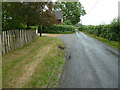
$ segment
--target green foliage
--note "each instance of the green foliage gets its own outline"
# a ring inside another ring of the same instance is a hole
[[[27,25],[26,29],[27,27],[27,29],[31,28],[28,26],[34,26],[38,25],[47,26],[47,27],[53,25],[55,22],[55,16],[52,12],[51,14],[52,10],[45,10],[45,6],[49,8],[50,8],[54,7],[52,6],[52,2],[26,2],[20,3],[22,2],[3,2],[2,7],[2,24],[3,30],[8,30],[19,29],[24,28],[23,26]]]
[[[38,29],[38,26],[30,26],[30,28],[34,30]]]
[[[86,30],[85,29],[87,28],[83,25],[80,26],[76,28],[80,31]]]
[[[20,6],[20,4],[16,3],[13,4],[16,4],[16,6],[12,6],[13,3],[12,3],[8,2],[10,3],[7,2],[6,3],[2,3],[2,26],[3,30],[9,30],[13,29],[20,28],[22,27],[21,23],[22,21],[18,15],[17,17],[15,13],[19,13],[19,9],[18,9]],[[15,12],[16,10],[16,12],[13,13],[13,8]],[[21,16],[21,15],[20,14],[20,16]]]
[[[97,36],[102,36],[100,37],[106,38],[110,40],[119,41],[120,39],[120,35],[119,28],[120,22],[119,24],[118,20],[114,19],[112,23],[107,25],[101,25],[95,26],[91,25],[87,26],[82,26],[78,28],[80,31],[84,31],[88,33],[93,34]]]
[[[70,33],[74,32],[75,28],[74,26],[66,25],[55,25],[49,28],[45,28],[43,31],[43,33]]]
[[[83,31],[83,33],[84,33],[92,37],[97,39],[102,42],[110,46],[119,50],[120,50],[120,42],[116,41],[112,41],[108,39],[98,36],[91,34],[88,33]]]
[[[65,20],[64,23],[64,25],[72,25],[71,21],[69,20]]]
[[[80,2],[63,2],[59,1],[57,2],[56,2],[55,6],[55,10],[59,10],[63,12],[63,17],[64,21],[69,20],[70,20],[70,21],[73,25],[79,22],[80,21],[80,17],[86,14],[85,10],[84,9],[84,8]]]

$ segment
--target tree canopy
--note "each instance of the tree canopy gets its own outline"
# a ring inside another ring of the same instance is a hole
[[[55,16],[50,9],[51,8],[53,7],[52,2],[22,2],[24,3],[18,2],[3,2],[2,9],[3,16],[2,14],[3,31],[4,30],[21,28],[25,25],[27,25],[29,27],[31,25],[36,25],[49,26],[54,24],[55,22]],[[47,7],[49,8],[46,8]]]
[[[63,2],[59,1],[55,3],[55,10],[60,11],[64,12],[63,13],[63,17],[64,21],[68,20],[67,21],[69,20],[73,25],[79,22],[80,21],[80,17],[86,14],[85,10],[84,9],[84,8],[80,2]]]

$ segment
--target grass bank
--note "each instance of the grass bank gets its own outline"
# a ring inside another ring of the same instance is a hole
[[[100,41],[110,46],[119,50],[120,50],[120,42],[116,41],[112,41],[108,39],[103,38],[92,34],[90,34],[86,32],[82,31],[84,33]]]
[[[54,88],[55,87],[59,87],[59,74],[61,73],[62,67],[63,66],[65,61],[64,60],[64,51],[60,50],[58,47],[59,45],[62,46],[64,45],[61,41],[55,38],[51,37],[39,37],[31,43],[21,48],[17,49],[13,51],[11,51],[3,56],[2,71],[3,71],[2,75],[3,73],[3,88],[43,88],[50,87]]]

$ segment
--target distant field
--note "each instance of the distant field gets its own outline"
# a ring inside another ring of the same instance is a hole
[[[59,75],[61,72],[62,68],[61,68],[64,64],[64,51],[58,48],[58,46],[63,46],[64,44],[59,40],[53,37],[39,37],[31,43],[21,48],[17,49],[13,51],[11,51],[3,56],[3,61],[2,68],[3,74],[3,88],[36,88],[55,87],[59,87]]]

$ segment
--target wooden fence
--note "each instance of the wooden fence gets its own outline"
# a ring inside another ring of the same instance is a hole
[[[36,31],[34,30],[11,30],[7,31],[2,31],[2,38],[1,36],[2,42],[2,54],[4,54],[11,50],[13,50],[17,48],[19,48],[29,43],[35,39],[36,37]]]

